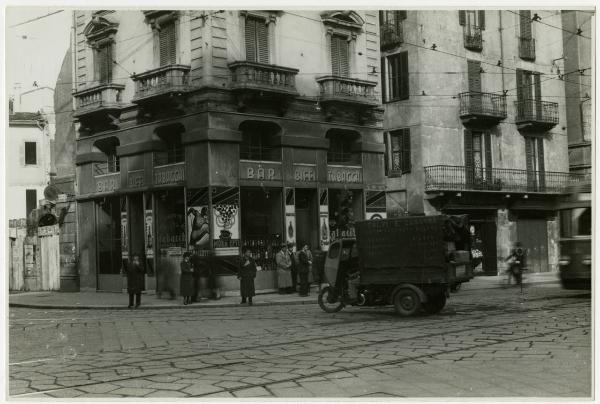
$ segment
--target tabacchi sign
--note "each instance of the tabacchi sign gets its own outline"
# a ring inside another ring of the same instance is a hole
[[[355,167],[334,167],[328,166],[328,182],[335,183],[349,183],[353,184],[358,183],[362,183],[362,172],[361,168]]]
[[[185,164],[179,164],[177,165],[167,166],[163,167],[155,168],[154,173],[154,184],[156,185],[171,184],[181,182],[185,180]]]

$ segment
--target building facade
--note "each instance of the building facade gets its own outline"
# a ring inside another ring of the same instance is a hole
[[[592,80],[592,64],[591,39],[594,34],[592,30],[595,20],[593,11],[564,10],[561,14],[564,31],[563,36],[564,59],[563,80],[565,88],[565,95],[569,101],[566,106],[567,133],[569,152],[569,163],[570,171],[576,173],[591,173],[592,165],[592,141],[593,137],[592,120],[592,98],[593,93]]]
[[[384,151],[381,101],[379,95],[379,59],[378,16],[376,11],[204,11],[200,10],[96,11],[74,11],[73,74],[77,134],[75,159],[78,226],[78,270],[81,289],[122,290],[123,280],[120,271],[134,253],[146,259],[146,290],[161,289],[165,273],[177,273],[183,252],[190,249],[211,257],[222,287],[238,289],[235,273],[241,245],[251,245],[260,268],[257,288],[274,288],[273,248],[283,242],[308,243],[314,249],[326,250],[333,238],[353,235],[353,220],[385,215]]]
[[[558,259],[558,228],[554,204],[568,181],[580,179],[568,173],[565,88],[556,71],[557,61],[563,57],[561,12],[528,10],[514,11],[507,10],[401,11],[380,11],[382,82],[386,152],[387,202],[389,215],[451,213],[470,214],[475,247],[483,252],[482,269],[485,274],[495,275],[501,272],[512,242],[519,240],[529,249],[529,269],[533,272],[555,270]]]
[[[44,198],[44,190],[50,181],[51,163],[50,127],[45,116],[37,112],[19,112],[12,109],[14,105],[11,100],[9,115],[5,154],[6,162],[6,215],[8,220],[27,218],[31,211],[38,208],[38,201]]]

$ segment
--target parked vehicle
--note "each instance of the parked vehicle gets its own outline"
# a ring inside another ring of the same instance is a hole
[[[437,216],[408,217],[356,222],[356,239],[341,239],[331,243],[324,266],[326,285],[318,296],[318,303],[323,310],[330,313],[340,311],[345,305],[372,306],[393,304],[398,313],[405,316],[414,315],[422,309],[431,314],[439,312],[444,308],[450,289],[473,278],[468,215],[454,216],[441,215]]]

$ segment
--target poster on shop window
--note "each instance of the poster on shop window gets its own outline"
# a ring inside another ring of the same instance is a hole
[[[386,196],[384,191],[366,191],[366,212],[365,216],[366,220],[378,220],[386,218]]]
[[[225,256],[238,255],[240,244],[240,234],[239,189],[237,188],[214,188],[212,198],[212,216],[214,225],[213,228],[213,246],[215,255]]]
[[[210,218],[208,200],[208,189],[201,189],[197,190],[188,190],[187,195],[187,236],[188,246],[190,250],[210,250]]]

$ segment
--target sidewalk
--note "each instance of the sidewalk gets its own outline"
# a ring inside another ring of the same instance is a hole
[[[94,292],[63,293],[59,292],[22,292],[9,294],[9,307],[18,307],[49,309],[121,309],[128,310],[127,305],[128,298],[126,293]],[[155,294],[142,294],[142,304],[138,309],[152,309],[205,308],[240,307],[240,296],[225,296],[218,300],[202,299],[201,302],[186,306],[182,305],[182,299],[178,298],[174,300],[160,299]],[[254,299],[254,306],[285,305],[313,304],[317,302],[318,287],[313,285],[309,297],[301,297],[297,294],[281,295],[273,293],[257,294]],[[506,276],[486,276],[484,277],[476,277],[469,282],[463,284],[459,293],[471,290],[500,288],[506,280]],[[527,274],[524,281],[525,285],[548,283],[558,283],[558,273],[547,273]]]

